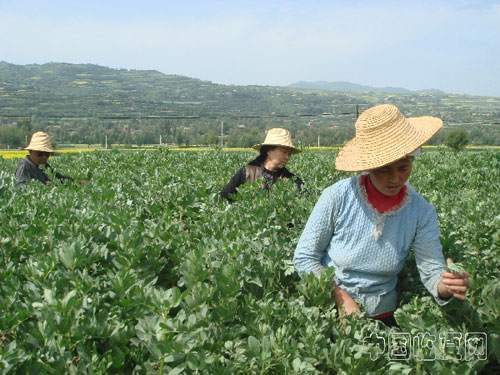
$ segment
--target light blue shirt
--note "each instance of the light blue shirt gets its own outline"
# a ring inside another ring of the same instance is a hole
[[[416,262],[422,282],[426,288],[434,297],[440,306],[450,301],[438,297],[438,285],[442,278],[440,274],[445,271],[446,265],[442,252],[435,208],[406,183],[406,194],[401,205],[381,215],[368,201],[365,189],[361,182],[361,176],[355,176],[338,182],[324,190],[312,212],[297,245],[294,256],[294,264],[298,272],[316,272],[325,267],[335,267],[336,284],[365,307],[368,317],[396,310],[398,299],[396,289],[397,277],[403,266],[411,248],[414,249]]]

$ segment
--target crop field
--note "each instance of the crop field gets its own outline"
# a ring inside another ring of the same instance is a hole
[[[24,158],[28,153],[28,151],[24,150],[0,150],[0,157],[4,158],[5,159],[20,158]],[[57,150],[58,153],[70,153],[87,152],[91,152],[96,150],[94,149],[66,149],[62,150]]]
[[[73,153],[99,151],[108,151],[113,148],[107,149],[94,147],[86,148],[82,147],[82,145],[74,145],[78,147],[73,147],[61,149],[57,149],[57,153]],[[26,156],[28,152],[25,150],[0,150],[0,157],[5,159],[18,158],[22,158]],[[217,148],[205,147],[170,147],[169,151],[204,151],[202,152],[218,150]],[[500,150],[500,146],[467,146],[466,149],[470,151],[483,151],[487,150],[494,151]],[[342,147],[308,147],[304,149],[311,151],[329,151],[338,150]],[[252,148],[225,147],[223,151],[246,151],[251,152]],[[424,146],[424,149],[428,151],[438,151],[443,149],[443,146]],[[128,151],[139,150],[136,148],[126,148],[125,145],[113,145],[110,147],[120,147],[119,151]],[[158,145],[150,145],[145,148],[140,149],[144,151],[158,151]]]
[[[330,273],[300,278],[293,268],[292,257],[299,236],[322,189],[351,174],[334,171],[335,151],[307,151],[292,157],[288,167],[305,181],[305,189],[298,191],[293,183],[278,181],[268,193],[255,183],[243,185],[233,205],[220,200],[217,193],[254,153],[217,151],[191,152],[162,150],[147,151],[101,151],[58,155],[49,160],[56,171],[90,183],[49,186],[34,183],[19,191],[12,177],[18,158],[0,160],[0,374],[229,374],[499,374],[500,366],[500,151],[468,152],[432,151],[416,159],[410,182],[437,209],[444,254],[463,264],[472,277],[467,302],[455,301],[440,308],[422,286],[413,257],[409,258],[399,279],[400,303],[395,315],[400,327],[391,329],[365,317],[348,317],[341,321],[333,304]]]

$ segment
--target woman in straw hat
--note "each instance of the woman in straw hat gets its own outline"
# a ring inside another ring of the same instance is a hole
[[[29,151],[29,155],[18,163],[15,172],[15,177],[19,186],[25,185],[28,181],[33,180],[39,181],[44,184],[51,180],[49,178],[42,169],[51,169],[50,165],[47,162],[48,158],[56,151],[52,147],[52,143],[49,135],[43,132],[37,132],[32,135],[30,143],[25,149]],[[72,178],[60,174],[56,172],[55,177],[62,181],[65,180],[73,180]]]
[[[337,156],[335,163],[337,169],[342,171],[367,172],[338,182],[324,190],[313,210],[297,245],[294,256],[294,262],[298,272],[317,272],[325,267],[335,267],[334,298],[341,314],[358,314],[362,304],[368,317],[378,319],[389,325],[397,325],[392,314],[397,306],[398,298],[396,290],[397,277],[403,266],[411,248],[413,247],[421,281],[439,305],[445,305],[453,297],[465,300],[469,274],[446,273],[446,263],[443,257],[435,208],[406,183],[411,173],[413,154],[442,127],[442,121],[434,117],[405,118],[394,105],[379,105],[362,112],[356,123],[356,136],[345,145]]]
[[[236,193],[239,186],[247,182],[253,182],[259,179],[263,179],[263,187],[267,189],[279,179],[283,179],[287,180],[293,178],[296,184],[300,187],[303,183],[301,179],[296,176],[285,168],[292,154],[300,153],[301,151],[293,146],[290,134],[288,130],[281,128],[273,128],[268,131],[264,142],[251,147],[259,152],[259,156],[255,159],[247,164],[239,170],[237,172],[219,194],[223,198],[225,198],[232,202],[230,195]]]

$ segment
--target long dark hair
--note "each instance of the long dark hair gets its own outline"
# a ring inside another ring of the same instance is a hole
[[[262,145],[259,151],[260,152],[259,156],[247,164],[251,165],[255,165],[258,166],[262,165],[267,158],[267,152],[274,149],[279,146],[264,145],[263,147]]]

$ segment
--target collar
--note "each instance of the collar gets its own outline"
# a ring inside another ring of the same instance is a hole
[[[266,169],[262,163],[261,167],[263,172],[266,172],[267,174],[276,175],[280,175],[286,170],[285,167],[279,169],[275,171],[268,170],[267,167]]]
[[[34,167],[38,168],[38,165],[34,163],[30,157],[30,155],[28,155],[27,154],[26,159],[30,165],[34,166]]]
[[[34,168],[42,169],[38,167],[40,166],[36,164],[31,160],[31,159],[29,155],[28,156],[27,154],[26,159],[31,166],[36,167]],[[45,166],[46,169],[51,168],[49,164],[47,163],[45,164],[46,168]]]
[[[403,192],[401,192],[402,197],[397,197],[395,202],[387,199],[389,197],[379,193],[385,199],[381,200],[373,199],[373,196],[369,197],[367,186],[369,181],[368,174],[365,174],[356,176],[356,184],[360,195],[365,202],[368,208],[373,214],[372,234],[375,240],[378,240],[382,234],[386,218],[399,212],[409,205],[412,200],[412,190],[411,186],[405,184],[405,188]],[[384,207],[379,206],[380,202],[383,202]]]
[[[391,214],[397,212],[408,204],[410,200],[410,195],[406,183],[400,190],[396,196],[387,196],[377,191],[371,182],[368,174],[359,175],[359,182],[358,182],[361,194],[373,209],[382,214]]]

